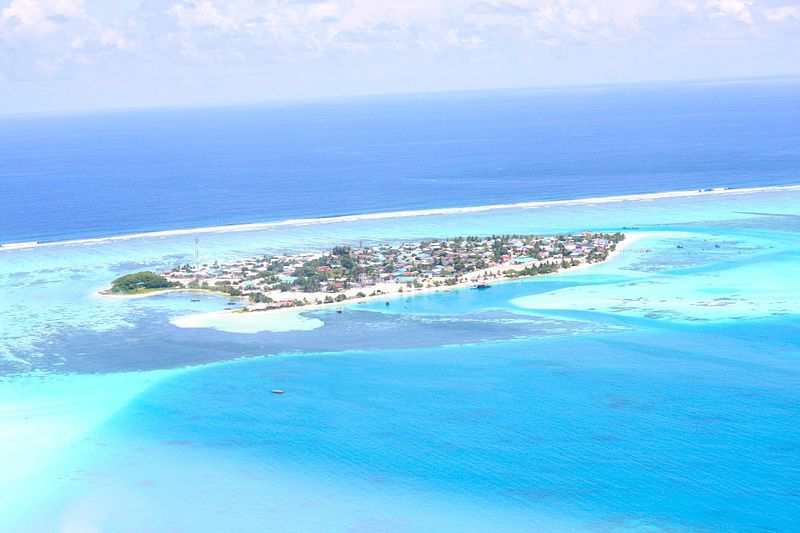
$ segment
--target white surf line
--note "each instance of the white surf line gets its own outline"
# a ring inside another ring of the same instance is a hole
[[[40,243],[36,242],[11,243],[0,245],[0,252],[4,251],[57,246],[103,243],[136,239],[165,237],[202,234],[250,231],[281,227],[400,218],[473,213],[509,209],[528,209],[557,206],[565,206],[664,199],[669,198],[682,198],[711,195],[727,195],[750,194],[764,192],[800,191],[800,184],[786,186],[771,186],[747,188],[721,188],[662,192],[575,199],[524,202],[478,206],[399,211],[315,218],[288,219],[283,221],[265,222],[146,232],[115,236],[80,239]]]

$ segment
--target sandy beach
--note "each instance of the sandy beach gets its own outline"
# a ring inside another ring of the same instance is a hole
[[[92,293],[91,297],[123,300],[149,298],[149,297],[174,293],[191,293],[212,295],[222,297],[227,297],[233,299],[241,299],[243,297],[227,295],[218,291],[196,288],[173,288],[133,294],[120,294],[110,292],[110,286],[107,286]]]

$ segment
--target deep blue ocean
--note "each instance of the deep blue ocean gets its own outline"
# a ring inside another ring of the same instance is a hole
[[[800,187],[770,187],[800,183],[800,82],[774,81],[409,96],[229,107],[0,118],[0,241],[53,241],[227,224],[721,187],[735,188],[698,194],[293,223],[227,231],[151,235],[0,249],[0,530],[4,533],[282,532],[293,533],[676,533],[800,532]],[[400,242],[457,235],[576,232],[585,230],[624,231],[631,241],[613,260],[589,268],[493,285],[486,290],[458,289],[351,302],[338,313],[329,308],[233,314],[226,297],[180,293],[121,300],[96,294],[119,275],[193,261],[197,235],[201,262],[231,261],[263,254],[314,252],[340,244]]]
[[[61,240],[183,228],[412,209],[443,208],[541,200],[568,199],[712,187],[746,187],[795,183],[800,153],[800,83],[797,79],[730,83],[704,83],[551,90],[522,90],[383,97],[195,109],[168,109],[0,118],[0,242]]]

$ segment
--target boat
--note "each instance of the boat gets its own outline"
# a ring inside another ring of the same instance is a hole
[[[338,308],[336,309],[336,313],[337,313],[341,314],[342,312],[342,308]]]
[[[191,302],[199,302],[200,300],[201,299],[193,298],[195,299],[191,299]]]
[[[270,391],[270,392],[274,394],[284,394],[285,392],[284,390],[280,389],[274,389]]]
[[[480,283],[482,284],[477,284],[473,286],[473,288],[478,289],[486,289],[490,287],[490,285],[485,283]]]

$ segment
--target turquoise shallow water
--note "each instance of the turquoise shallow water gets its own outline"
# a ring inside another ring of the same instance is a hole
[[[722,196],[348,222],[201,236],[201,250],[210,259],[281,249],[310,249],[344,241],[402,239],[460,234],[620,228],[627,225],[655,233],[606,265],[564,275],[497,285],[486,291],[457,291],[349,307],[340,315],[321,310],[307,315],[321,327],[247,334],[174,327],[171,318],[226,307],[223,299],[173,296],[133,301],[108,301],[88,296],[120,271],[171,264],[192,254],[192,237],[184,236],[0,252],[2,371],[0,382],[0,489],[0,528],[4,531],[264,531],[265,525],[283,531],[787,531],[800,529],[800,390],[800,329],[797,282],[800,193],[786,191]]]

